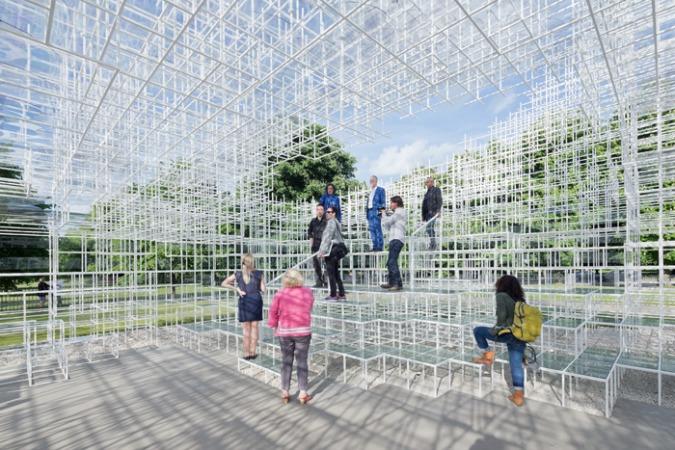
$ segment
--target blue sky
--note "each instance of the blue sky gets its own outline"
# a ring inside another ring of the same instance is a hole
[[[487,134],[490,126],[497,120],[502,120],[508,117],[509,113],[516,110],[525,97],[514,94],[498,95],[487,98],[482,103],[474,102],[467,105],[457,104],[444,104],[437,107],[432,111],[425,111],[414,116],[400,119],[396,114],[384,118],[384,129],[388,136],[371,143],[348,146],[347,149],[358,158],[356,178],[366,181],[371,174],[375,174],[385,182],[396,179],[408,170],[417,166],[444,162],[448,156],[462,150],[465,136],[472,137],[480,137]]]

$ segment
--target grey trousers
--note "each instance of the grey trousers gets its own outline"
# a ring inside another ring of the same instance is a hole
[[[311,339],[311,335],[306,336],[290,337],[279,337],[282,356],[282,364],[280,373],[281,379],[281,386],[282,390],[289,390],[290,386],[292,370],[294,358],[296,363],[297,368],[298,388],[302,391],[307,391],[308,383],[308,357],[309,347]]]

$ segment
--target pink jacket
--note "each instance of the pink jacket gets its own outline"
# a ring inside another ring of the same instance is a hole
[[[311,335],[311,313],[314,301],[312,290],[306,287],[282,288],[274,297],[269,311],[268,326],[275,329],[275,336],[304,336]]]

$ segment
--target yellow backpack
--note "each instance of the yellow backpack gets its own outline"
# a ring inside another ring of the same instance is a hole
[[[541,311],[537,308],[529,305],[524,301],[516,301],[515,306],[513,323],[511,330],[513,336],[522,341],[527,342],[533,342],[541,335],[542,321],[542,316]]]

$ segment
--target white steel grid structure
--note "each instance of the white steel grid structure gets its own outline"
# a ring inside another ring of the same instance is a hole
[[[276,163],[298,157],[302,145],[318,144],[327,134],[349,144],[375,140],[385,132],[379,122],[391,113],[404,117],[446,102],[464,103],[516,92],[529,98],[508,120],[494,124],[487,137],[465,140],[465,151],[437,167],[418,168],[387,187],[387,194],[401,194],[409,211],[411,237],[402,256],[404,281],[421,296],[440,295],[446,310],[409,313],[407,305],[417,302],[400,295],[396,321],[376,307],[380,295],[369,292],[383,280],[384,254],[370,254],[364,212],[365,192],[346,192],[344,222],[351,250],[344,270],[350,290],[364,302],[391,338],[385,343],[349,328],[350,317],[324,317],[341,323],[340,338],[362,352],[367,345],[389,346],[376,354],[424,366],[428,360],[401,357],[404,345],[419,345],[411,320],[421,320],[435,330],[424,339],[436,342],[449,336],[433,319],[453,328],[453,318],[468,313],[445,350],[461,349],[457,360],[469,365],[470,325],[477,323],[475,303],[484,317],[492,312],[483,292],[505,270],[521,277],[535,302],[552,310],[542,341],[536,345],[544,373],[603,381],[606,391],[604,412],[608,413],[625,367],[658,373],[659,395],[662,375],[673,374],[673,298],[668,285],[675,247],[674,57],[675,5],[667,1],[487,1],[326,1],[0,0],[0,85],[2,148],[0,155],[0,233],[5,240],[48,238],[48,266],[20,272],[10,263],[0,277],[49,277],[51,293],[47,308],[41,308],[33,291],[2,293],[2,337],[9,367],[18,360],[32,383],[36,351],[50,355],[67,378],[69,349],[83,349],[88,362],[99,352],[118,356],[122,345],[157,345],[164,337],[185,342],[187,325],[205,332],[204,323],[235,320],[230,297],[212,286],[238,265],[239,254],[252,250],[270,281],[308,256],[304,234],[313,206],[275,201],[269,193]],[[425,230],[417,220],[425,177],[434,174],[444,194],[444,212],[436,219],[439,250],[427,251]],[[590,358],[590,368],[606,367],[605,355],[614,355],[606,376],[598,378],[578,367]],[[311,124],[322,124],[324,131],[307,133]],[[606,333],[608,317],[616,333]],[[300,268],[312,275],[306,260]]]

